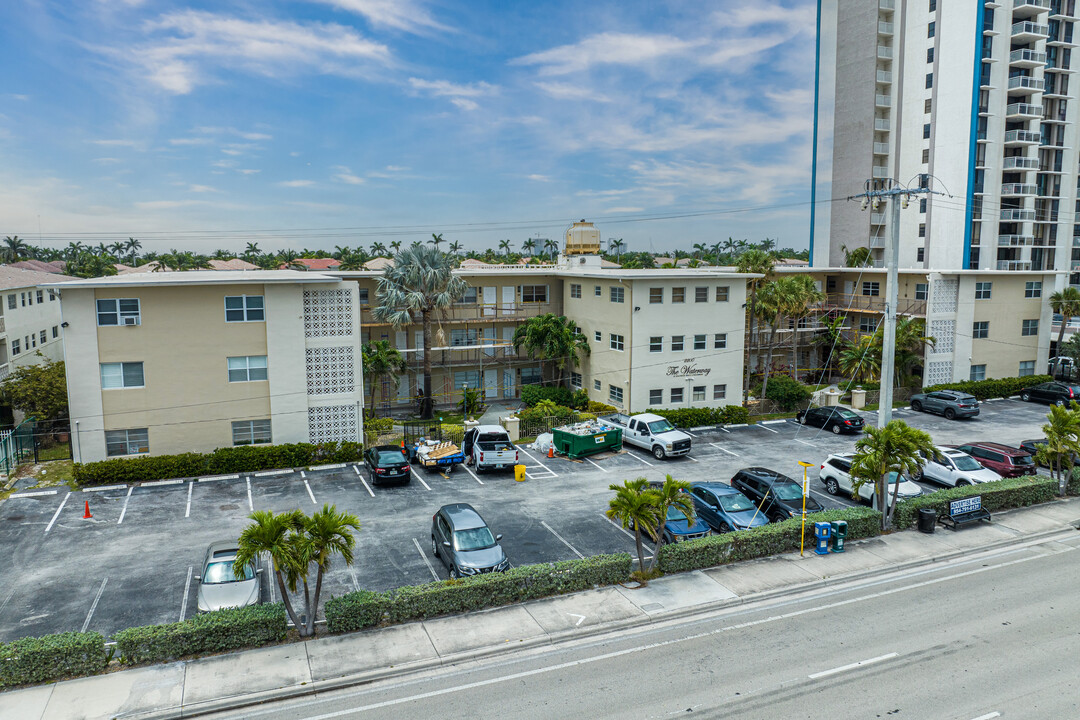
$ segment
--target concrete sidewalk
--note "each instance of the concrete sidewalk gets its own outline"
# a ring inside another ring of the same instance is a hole
[[[181,662],[129,669],[102,675],[0,693],[0,717],[30,720],[78,720],[94,718],[163,718],[184,717],[281,698],[349,686],[426,667],[442,665],[524,647],[547,644],[624,627],[671,619],[677,616],[916,565],[949,560],[971,552],[1037,538],[1080,524],[1080,497],[996,514],[992,524],[980,524],[955,532],[939,529],[932,536],[909,531],[848,544],[846,553],[823,556],[790,554],[660,578],[643,588],[609,587],[474,613]]]

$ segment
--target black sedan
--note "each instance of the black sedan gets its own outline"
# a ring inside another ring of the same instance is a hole
[[[850,409],[838,406],[823,407],[809,408],[798,413],[796,419],[801,424],[824,428],[838,435],[844,432],[859,433],[864,429],[864,422],[862,418]]]
[[[1021,400],[1047,403],[1059,405],[1067,405],[1074,400],[1080,401],[1080,386],[1062,382],[1053,381],[1026,388],[1021,392]]]
[[[400,446],[386,445],[371,447],[364,452],[364,461],[368,476],[372,484],[400,483],[409,483],[411,468],[407,457]]]
[[[800,484],[788,477],[775,471],[760,467],[753,467],[739,470],[729,483],[748,498],[774,523],[801,516],[804,500]],[[809,496],[805,498],[805,508],[807,513],[820,512],[826,508],[814,498]]]

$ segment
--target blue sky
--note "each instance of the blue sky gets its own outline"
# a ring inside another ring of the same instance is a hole
[[[517,247],[528,236],[558,237],[572,219],[596,221],[604,237],[622,237],[632,249],[666,249],[725,239],[779,237],[780,245],[807,246],[813,76],[814,4],[809,0],[740,2],[401,0],[274,0],[179,2],[164,0],[7,0],[0,4],[0,42],[4,49],[0,93],[0,234],[57,241],[141,238],[145,249],[239,247],[255,239],[263,249],[368,244],[374,241],[424,239],[435,231],[470,248],[488,247],[507,237]],[[726,212],[763,206],[779,208],[754,212]]]

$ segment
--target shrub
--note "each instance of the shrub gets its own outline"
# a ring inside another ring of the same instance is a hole
[[[688,428],[719,424],[741,424],[749,421],[749,410],[741,406],[730,405],[722,408],[697,408],[651,409],[647,411],[666,418],[679,428]]]
[[[587,407],[590,401],[588,396],[588,392],[583,389],[579,389],[573,393],[570,405],[572,407],[579,410],[587,410]]]
[[[517,415],[523,423],[536,423],[544,420],[550,417],[554,417],[560,420],[569,420],[575,416],[575,411],[568,407],[562,406],[552,405],[547,401],[542,401],[533,407],[522,411]]]
[[[463,425],[448,424],[444,423],[439,426],[441,434],[443,440],[451,442],[460,445],[463,441],[464,433],[465,429]]]
[[[982,495],[982,508],[990,512],[1052,501],[1057,494],[1058,484],[1056,480],[1042,476],[1003,479],[993,482],[947,489],[899,502],[894,515],[894,526],[898,529],[906,529],[916,523],[919,509],[926,508],[934,508],[940,514],[947,513],[949,501]]]
[[[251,647],[256,647],[283,640],[287,632],[286,614],[282,603],[220,610],[197,615],[183,622],[132,628],[120,631],[114,635],[121,661],[127,664],[173,661],[183,657],[215,652],[222,652]]]
[[[389,595],[366,590],[362,590],[339,597],[331,597],[324,606],[324,610],[329,632],[348,632],[357,631],[367,627],[379,624],[387,613]]]
[[[971,394],[980,400],[991,398],[1006,397],[1019,394],[1024,388],[1051,381],[1052,377],[1048,375],[1034,375],[1032,376],[1003,378],[978,381],[966,381],[934,385],[923,388],[922,392],[929,392],[946,389],[955,390]]]
[[[749,422],[750,417],[750,413],[748,408],[738,405],[729,405],[724,407],[721,411],[719,422],[722,424],[744,424]]]
[[[370,436],[376,438],[380,436],[391,434],[393,431],[394,419],[389,417],[384,418],[364,418],[364,431],[366,436]]]
[[[781,375],[769,379],[765,393],[765,398],[776,402],[783,411],[792,411],[809,402],[812,394],[809,388],[796,380],[786,376]]]
[[[0,687],[46,682],[69,676],[81,676],[104,672],[108,659],[102,634],[94,632],[68,632],[39,637],[18,639],[8,643],[0,643]]]
[[[526,385],[521,388],[521,400],[526,406],[531,407],[535,405],[542,400],[549,400],[553,402],[557,405],[570,406],[574,405],[574,394],[567,387],[555,386]]]
[[[584,408],[588,413],[605,414],[615,413],[619,411],[616,407],[602,402],[589,400]]]
[[[1066,490],[1067,495],[1080,495],[1080,467],[1074,467],[1070,475]]]

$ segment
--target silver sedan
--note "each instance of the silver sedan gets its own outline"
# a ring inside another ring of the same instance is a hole
[[[231,607],[243,607],[258,604],[260,599],[262,569],[258,567],[258,561],[243,567],[239,573],[234,571],[234,562],[238,550],[236,541],[225,540],[212,543],[207,549],[202,566],[202,573],[195,578],[200,582],[197,597],[197,607],[199,612],[206,612]]]

